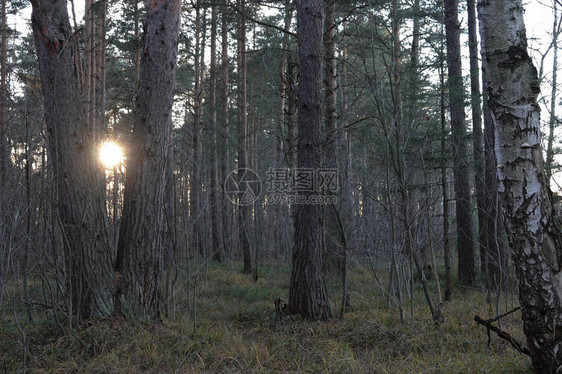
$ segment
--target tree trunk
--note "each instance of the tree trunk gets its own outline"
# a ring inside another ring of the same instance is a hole
[[[500,230],[501,226],[500,221],[501,214],[498,211],[498,196],[497,163],[495,153],[494,126],[487,103],[487,96],[486,77],[483,71],[483,95],[485,104],[483,108],[484,117],[485,167],[485,183],[486,187],[485,196],[484,232],[486,251],[486,271],[487,277],[486,282],[488,290],[499,292],[504,284],[505,276],[507,272],[507,259],[500,241]]]
[[[7,8],[6,0],[1,0],[1,25],[0,66],[1,64],[0,71],[0,197],[2,198],[6,191],[5,188],[7,180],[7,173],[9,161],[9,154],[7,134],[7,70],[7,55],[8,29],[6,11],[7,13],[6,6]],[[3,210],[4,204],[2,202],[0,210]],[[2,213],[0,217],[4,217]]]
[[[217,136],[218,131],[217,126],[217,101],[216,97],[217,79],[217,55],[216,50],[217,28],[217,6],[213,4],[212,8],[210,58],[210,80],[209,95],[212,137],[211,142],[211,165],[210,169],[211,177],[211,198],[210,200],[211,208],[213,257],[214,260],[221,261],[223,255],[222,240],[221,201],[218,196],[219,192],[218,181],[218,147]]]
[[[285,33],[283,36],[283,49],[280,67],[279,108],[278,122],[277,163],[276,168],[283,168],[289,166],[289,148],[284,129],[287,118],[286,113],[287,96],[289,87],[288,66],[289,34]],[[287,222],[286,218],[288,210],[287,207],[281,204],[276,204],[275,209],[275,216],[276,222],[274,222],[275,238],[275,258],[283,253],[287,253],[288,239],[286,233],[286,228]],[[290,29],[293,17],[293,11],[292,0],[285,0],[284,27],[286,30]]]
[[[246,87],[246,36],[245,7],[245,0],[238,0],[237,5],[241,14],[238,15],[237,30],[237,58],[238,80],[237,100],[238,112],[238,169],[244,169],[248,167],[247,146],[247,110]],[[251,224],[250,220],[251,210],[251,206],[247,204],[242,204],[238,206],[239,243],[243,254],[243,274],[250,274],[252,271],[252,260],[250,242],[250,236]],[[244,174],[240,172],[240,177]]]
[[[175,81],[176,60],[181,4],[180,0],[149,0],[147,6],[147,15],[145,23],[139,81],[135,103],[135,125],[133,131],[133,137],[127,159],[123,214],[121,223],[116,266],[116,282],[115,307],[118,312],[124,312],[137,316],[147,316],[159,320],[161,299],[159,294],[162,274],[162,258],[164,250],[162,230],[165,226],[166,180],[171,142],[173,93]]]
[[[195,21],[196,26],[195,31],[194,71],[195,77],[193,96],[193,150],[192,175],[190,186],[190,216],[193,221],[192,246],[195,252],[199,254],[206,260],[206,255],[204,246],[203,229],[204,216],[201,210],[202,205],[201,201],[202,195],[201,191],[202,185],[201,169],[202,157],[202,129],[203,125],[202,116],[203,96],[202,81],[204,76],[203,69],[204,60],[202,57],[204,49],[202,39],[203,30],[201,26],[203,23],[201,15],[201,6],[198,0],[195,5],[196,16]]]
[[[472,231],[469,173],[467,153],[466,126],[464,108],[464,93],[462,77],[462,70],[460,48],[460,25],[458,19],[458,0],[444,0],[445,12],[445,23],[447,47],[447,55],[449,86],[449,93],[452,139],[454,183],[457,225],[458,255],[458,279],[460,283],[471,285],[476,282],[476,273]]]
[[[225,197],[224,183],[231,170],[227,169],[230,167],[228,148],[229,119],[228,114],[229,101],[228,96],[229,64],[228,51],[228,6],[223,6],[221,17],[221,56],[220,79],[217,85],[219,96],[219,110],[218,115],[222,126],[220,134],[220,149],[221,187],[224,189],[221,195],[222,205],[222,224],[223,242],[225,253],[230,264],[232,260],[232,239],[231,235],[232,231],[231,225],[232,209],[231,201]]]
[[[97,3],[96,14],[96,27],[95,48],[95,59],[96,63],[95,76],[96,81],[95,90],[95,116],[96,136],[100,139],[105,136],[106,131],[105,112],[105,80],[106,76],[105,71],[106,60],[105,56],[106,48],[106,19],[107,1],[100,1]]]
[[[446,140],[448,132],[446,126],[445,85],[444,47],[443,32],[443,25],[440,34],[441,35],[439,69],[440,89],[440,114],[441,136],[441,174],[443,214],[443,245],[445,272],[445,280],[444,301],[450,301],[452,294],[452,277],[451,254],[449,239],[449,199],[447,177],[447,153]]]
[[[417,120],[420,94],[419,90],[420,80],[419,68],[420,36],[420,0],[414,0],[412,7],[413,18],[412,21],[412,35],[411,54],[409,71],[406,72],[409,83],[409,91],[407,94],[408,117],[406,119],[407,123],[413,123]]]
[[[554,148],[553,146],[555,134],[554,136],[556,122],[557,90],[558,51],[558,39],[560,32],[558,23],[559,23],[558,17],[557,0],[553,1],[553,9],[554,17],[552,31],[553,64],[552,69],[552,83],[550,102],[550,107],[549,130],[546,156],[546,171],[549,182],[553,173],[554,163]]]
[[[331,2],[325,9],[325,16],[323,42],[324,46],[324,120],[325,124],[324,153],[324,167],[330,169],[337,169],[337,149],[336,145],[337,135],[337,98],[336,73],[337,63],[336,56],[335,35],[336,27],[335,2]],[[342,265],[341,261],[342,257],[341,249],[343,245],[339,231],[340,229],[338,220],[340,215],[339,208],[336,204],[324,206],[324,213],[325,224],[324,229],[325,245],[323,257],[323,269],[339,275],[342,273]]]
[[[287,162],[289,168],[294,168],[297,164],[297,125],[295,120],[297,113],[297,64],[290,53],[287,64],[287,80],[288,84],[287,89],[287,107],[286,116],[288,148],[286,152],[288,161]]]
[[[555,215],[545,171],[540,141],[540,120],[537,96],[540,91],[537,72],[528,53],[522,5],[520,0],[497,0],[492,2],[479,0],[480,31],[483,48],[483,61],[486,78],[489,110],[495,129],[495,150],[498,163],[499,191],[505,218],[505,222],[519,285],[519,297],[522,310],[523,326],[533,365],[537,373],[557,373],[562,361],[562,323],[560,319],[562,312],[562,273],[560,268],[562,259],[562,236],[555,223]]]
[[[482,273],[486,274],[486,245],[487,241],[486,234],[488,231],[484,230],[486,199],[486,191],[484,167],[484,155],[482,137],[482,111],[478,57],[477,22],[475,0],[467,0],[468,18],[469,48],[470,72],[473,139],[474,167],[474,171],[478,225],[479,252],[480,254],[480,269]]]
[[[106,229],[106,213],[105,202],[97,171],[95,144],[91,141],[92,129],[87,126],[85,109],[81,100],[79,82],[74,58],[73,35],[67,13],[66,1],[60,0],[53,1],[33,0],[32,23],[39,64],[42,85],[49,155],[54,177],[58,212],[63,233],[66,275],[67,313],[71,320],[80,321],[95,315],[106,314],[111,310],[111,294],[113,279],[111,275],[111,251]]]
[[[143,0],[133,0],[134,12],[134,32],[133,39],[134,37],[135,47],[134,68],[135,88],[138,84],[138,80],[140,75],[140,67],[142,42],[140,39],[140,17],[139,2]]]
[[[341,48],[340,52],[341,60],[340,65],[338,86],[340,93],[339,95],[341,108],[340,122],[338,127],[339,133],[338,139],[340,148],[338,161],[340,197],[340,203],[339,207],[343,246],[341,249],[342,263],[342,299],[340,313],[340,318],[344,317],[346,310],[349,304],[347,281],[347,256],[348,244],[353,225],[352,221],[353,217],[352,192],[351,181],[352,172],[351,157],[351,137],[348,131],[347,127],[350,115],[348,110],[347,93],[344,87],[347,83],[348,77],[347,71],[348,55],[347,47],[343,35],[340,41]],[[343,26],[344,30],[348,27],[344,19]]]
[[[321,0],[312,0],[308,1],[297,1],[297,26],[299,37],[299,102],[298,125],[299,129],[298,150],[298,168],[318,170],[321,166],[321,158],[322,88],[322,47],[324,8]],[[295,229],[295,240],[289,298],[289,312],[314,320],[331,318],[332,314],[321,269],[322,263],[323,239],[322,206],[312,204],[300,204],[296,206]],[[304,197],[310,197],[315,191],[303,191]]]

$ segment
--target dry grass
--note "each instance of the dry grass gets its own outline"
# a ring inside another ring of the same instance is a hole
[[[18,318],[26,337],[26,371],[34,373],[266,373],[274,372],[339,373],[529,373],[530,361],[493,335],[489,348],[485,329],[473,322],[474,315],[479,314],[485,318],[493,315],[482,294],[475,290],[456,290],[453,302],[444,306],[445,322],[439,327],[434,326],[421,293],[416,295],[414,325],[400,323],[396,306],[390,306],[372,280],[368,270],[359,267],[350,272],[351,301],[356,311],[348,313],[343,321],[309,322],[294,318],[276,321],[273,300],[288,295],[289,269],[285,266],[270,266],[260,269],[261,277],[257,283],[223,266],[213,265],[209,270],[207,283],[201,282],[198,292],[196,329],[193,335],[193,315],[180,295],[176,308],[176,319],[157,325],[111,318],[92,321],[77,331],[62,333],[44,314],[44,321],[22,324],[23,317]],[[22,370],[24,348],[22,336],[16,325],[13,309],[7,301],[0,315],[0,372],[17,372]],[[515,314],[504,319],[502,327],[522,341],[519,316]],[[339,296],[336,281],[329,285],[334,307]]]

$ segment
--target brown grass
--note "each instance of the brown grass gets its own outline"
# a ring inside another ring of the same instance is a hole
[[[438,328],[433,324],[421,292],[416,292],[414,324],[411,329],[408,313],[406,323],[400,322],[396,306],[390,305],[370,278],[368,269],[357,267],[350,272],[351,301],[356,311],[347,313],[343,320],[336,319],[325,322],[311,322],[292,317],[279,321],[275,319],[273,300],[277,297],[287,297],[289,270],[286,266],[274,265],[261,268],[259,281],[255,283],[245,276],[223,266],[213,265],[209,270],[207,284],[201,281],[198,290],[196,330],[193,334],[193,312],[187,305],[185,292],[179,292],[175,320],[167,319],[163,325],[149,324],[117,318],[106,318],[90,322],[76,331],[61,333],[46,312],[33,323],[25,323],[18,305],[6,302],[0,313],[0,372],[17,372],[22,370],[24,346],[22,336],[15,323],[17,316],[26,337],[26,371],[35,373],[341,373],[530,373],[529,359],[517,353],[505,342],[494,336],[488,348],[486,330],[472,321],[475,313],[487,318],[493,314],[482,293],[476,290],[456,290],[453,302],[444,305],[445,322]],[[502,327],[522,342],[520,315],[514,314],[502,320]],[[334,279],[329,285],[335,311],[338,298],[338,284]]]

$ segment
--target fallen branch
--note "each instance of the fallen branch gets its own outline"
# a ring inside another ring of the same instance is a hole
[[[521,307],[517,307],[513,309],[512,310],[500,315],[487,320],[487,322],[491,323],[496,321],[504,317],[517,311],[521,309]]]
[[[487,328],[488,336],[490,335],[490,330],[494,332],[501,338],[509,342],[511,345],[513,347],[522,354],[530,356],[529,350],[518,342],[508,333],[495,326],[492,325],[492,321],[499,319],[497,318],[489,320],[485,320],[475,314],[474,321],[483,325]]]

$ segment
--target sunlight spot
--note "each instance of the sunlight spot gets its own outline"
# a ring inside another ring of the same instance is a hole
[[[110,169],[118,165],[122,162],[123,158],[123,152],[121,147],[117,144],[113,142],[109,141],[102,144],[99,155],[101,161],[106,168]]]

